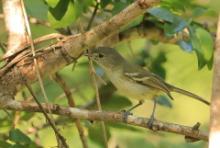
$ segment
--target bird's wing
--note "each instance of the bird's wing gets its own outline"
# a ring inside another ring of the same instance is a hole
[[[160,90],[164,92],[172,99],[174,98],[171,96],[169,86],[167,86],[163,79],[156,75],[148,71],[143,69],[144,70],[137,69],[140,71],[134,72],[129,71],[129,69],[124,71],[125,76],[126,76],[140,84],[144,85],[148,87],[150,87],[154,89]]]

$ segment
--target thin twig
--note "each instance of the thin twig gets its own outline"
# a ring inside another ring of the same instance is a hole
[[[92,14],[91,19],[90,19],[87,27],[86,30],[87,32],[91,27],[95,17],[100,3],[99,0],[96,0],[96,4]]]
[[[64,145],[64,148],[68,148],[68,146],[66,142],[64,137],[60,134],[55,125],[54,122],[52,122],[50,118],[44,108],[38,100],[35,95],[30,85],[26,82],[25,81],[25,85],[32,96],[39,107],[39,108],[44,115],[50,125],[54,131],[56,136],[58,136],[59,140],[61,140],[62,144],[63,147]],[[49,110],[46,110],[50,112],[51,111],[48,107]]]
[[[149,119],[150,118],[137,117],[133,115],[129,115],[126,122],[124,120],[123,114],[118,112],[104,112],[88,110],[81,109],[77,108],[63,107],[58,105],[50,104],[42,104],[43,109],[44,107],[44,111],[49,112],[50,109],[54,115],[55,114],[62,116],[66,116],[73,119],[79,118],[78,119],[92,120],[99,121],[111,122],[122,123],[132,125],[149,129],[149,125],[148,127],[146,123],[148,123]],[[208,141],[208,133],[200,130],[195,130],[191,127],[172,123],[155,120],[153,123],[153,128],[158,130],[159,131],[163,131],[171,133],[175,133],[177,134],[186,136],[201,140]],[[17,105],[11,104],[7,104],[3,106],[0,106],[0,108],[4,108],[10,110],[17,110],[31,112],[42,112],[42,110],[39,106],[34,103],[22,102],[16,101]]]
[[[20,118],[20,112],[19,111],[15,111],[13,121],[13,125],[12,123],[13,128],[17,128],[16,127],[19,122]]]
[[[96,96],[96,103],[99,111],[102,111],[102,107],[101,105],[99,92],[98,87],[96,80],[96,75],[95,70],[93,64],[93,62],[90,57],[91,54],[89,49],[88,51],[89,67],[90,72],[92,80],[93,85],[94,85]],[[102,120],[101,125],[103,136],[104,141],[105,145],[106,148],[108,147],[108,143],[107,134],[106,127],[104,121],[103,122]]]
[[[70,89],[69,88],[66,83],[58,73],[55,73],[54,79],[60,86],[63,90],[65,94],[68,101],[69,106],[71,107],[75,107],[75,103]],[[88,148],[88,145],[86,137],[84,133],[84,131],[79,119],[76,119],[75,122],[77,128],[79,133],[80,137],[83,147],[84,148]]]
[[[38,69],[40,69],[36,58],[35,58],[36,56],[34,44],[32,37],[30,26],[26,12],[23,0],[20,0],[23,13],[24,20],[25,22],[26,30],[30,44],[31,48],[31,51],[34,58],[33,61],[34,59],[34,64],[37,77],[37,78],[39,82],[40,87],[44,97],[45,100],[48,104],[49,100],[48,97],[44,88],[43,81],[41,77],[40,70]],[[63,137],[61,136],[60,135],[57,129],[56,129],[54,121],[52,116],[51,114],[51,119],[49,119],[49,118],[45,116],[47,118],[51,121],[49,122],[53,128],[57,138],[58,146],[61,147],[68,147]],[[35,100],[36,102],[36,99]]]
[[[0,42],[0,47],[4,54],[6,51],[6,45],[5,47],[4,43]]]

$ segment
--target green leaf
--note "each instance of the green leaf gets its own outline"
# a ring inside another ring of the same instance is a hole
[[[190,35],[193,48],[195,50],[198,60],[198,68],[201,69],[206,65],[207,65],[210,70],[212,67],[213,56],[214,48],[214,42],[212,38],[212,37],[209,32],[202,28],[198,26],[194,25],[189,27]]]
[[[137,17],[129,22],[129,23],[124,26],[120,29],[122,32],[128,29],[138,25],[142,23],[140,22],[143,22],[143,17],[145,16],[141,15],[138,17]]]
[[[3,148],[11,148],[13,146],[11,144],[5,141],[0,140],[0,147]]]
[[[49,8],[48,17],[50,24],[51,22],[52,27],[57,28],[63,28],[68,26],[76,20],[80,15],[87,10],[90,5],[92,5],[93,1],[94,0],[85,0],[82,2],[79,0],[60,0],[54,8],[52,7]]]
[[[16,143],[23,144],[30,144],[31,143],[31,139],[21,131],[18,129],[12,129],[9,133],[9,139],[14,142]]]
[[[162,0],[161,2],[161,6],[168,8],[170,10],[172,9],[176,11],[185,11],[186,8],[190,8],[192,5],[192,0],[186,0],[182,1],[178,0]]]
[[[113,2],[111,1],[113,0],[101,0],[101,3],[100,1],[101,8],[105,8],[105,6]]]
[[[164,20],[171,23],[174,21],[174,15],[168,10],[164,8],[158,7],[154,7],[156,8],[152,8],[147,11],[149,13],[153,16],[159,19]]]
[[[208,61],[211,59],[213,52],[214,43],[212,38],[209,32],[202,28],[197,28],[196,31],[196,36],[200,45],[201,48],[200,49],[201,53],[203,53],[205,60]]]
[[[191,42],[189,41],[179,40],[181,41],[177,41],[179,42],[177,43],[184,51],[191,52],[193,49]]]
[[[131,101],[127,98],[122,96],[115,95],[114,94],[111,98],[102,103],[104,109],[107,110],[115,111],[119,111],[123,109],[132,105]]]
[[[65,14],[67,10],[70,0],[60,0],[57,5],[53,8],[54,7],[49,7],[49,10],[50,12],[56,20],[61,20]]]
[[[96,122],[91,125],[93,126],[89,126],[88,131],[89,135],[88,133],[89,140],[90,139],[96,143],[100,145],[100,147],[104,147],[105,146],[103,133],[102,131],[100,122]],[[107,134],[107,139],[109,139],[111,135],[109,129],[107,125],[106,128],[107,126],[106,130]]]
[[[174,14],[167,9],[165,8],[159,7],[155,7],[157,8],[152,8],[148,10],[148,14],[149,13],[153,16],[160,20],[165,21],[164,26],[163,24],[163,28],[164,30],[166,35],[168,36],[172,36],[176,33],[180,32],[181,31],[188,26],[188,22],[187,22],[183,19],[175,14]]]
[[[24,0],[25,4],[28,15],[35,17],[39,19],[45,20],[47,19],[47,15],[48,7],[43,0],[25,0],[25,2]]]
[[[113,84],[109,82],[109,83],[106,84],[108,85],[104,85],[99,88],[99,93],[101,100],[101,102],[103,109],[107,111],[107,110],[114,111],[119,111],[123,109],[132,105],[131,101],[128,98],[114,94],[114,93],[116,90],[116,89],[113,85]],[[94,109],[94,106],[90,107]],[[95,96],[94,97],[95,99]]]
[[[86,12],[88,10],[89,6],[91,6],[94,2],[94,0],[82,0],[84,1],[80,0],[75,0],[79,2],[77,3],[82,5],[82,12]]]
[[[67,26],[74,22],[77,18],[77,9],[76,4],[73,4],[73,2],[68,0],[67,10],[64,12],[63,13],[62,11],[62,15],[61,14],[59,15],[55,15],[54,17],[55,12],[58,14],[59,13],[61,13],[61,12],[56,12],[55,10],[56,10],[58,9],[54,9],[54,11],[54,12],[49,11],[48,13],[48,17],[50,24],[51,22],[52,27],[57,28],[62,28]],[[61,17],[63,18],[59,18],[59,17],[63,16]],[[58,20],[57,18],[55,17],[58,17]],[[64,9],[66,8],[61,8]]]
[[[207,8],[201,7],[202,6],[199,6],[195,7],[192,11],[192,17],[197,17],[203,15],[206,11],[207,13]]]
[[[165,23],[164,28],[165,34],[168,36],[172,36],[177,33],[182,31],[182,30],[188,26],[188,23],[186,21],[181,18],[177,16],[175,16],[173,17],[173,21],[170,25],[170,23]]]
[[[164,52],[159,52],[157,56],[152,60],[151,64],[150,68],[151,66],[150,70],[154,73],[155,73],[161,77],[164,78],[166,77],[166,71],[164,67],[163,66],[163,65],[167,60]]]
[[[159,104],[163,106],[165,106],[169,108],[172,108],[172,105],[170,100],[172,100],[166,96],[162,95],[157,97],[156,96],[156,100],[157,104]]]
[[[133,1],[131,0],[128,0],[124,1],[118,1],[112,2],[113,6],[114,6],[112,12],[113,16],[114,15],[118,13],[126,7]]]
[[[56,6],[59,2],[61,0],[45,0],[45,2],[46,2],[48,6],[53,8],[56,7]]]
[[[214,52],[213,52],[212,56],[208,62],[207,61],[207,65],[208,69],[212,69],[213,64]]]

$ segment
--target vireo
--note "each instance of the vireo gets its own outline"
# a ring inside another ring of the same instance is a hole
[[[90,58],[103,68],[106,74],[110,80],[117,89],[119,93],[120,94],[128,97],[128,98],[141,100],[148,99],[152,99],[164,92],[166,94],[172,99],[173,99],[171,92],[175,92],[191,97],[204,103],[208,105],[210,104],[209,102],[197,95],[185,90],[179,88],[167,83],[161,78],[155,74],[137,65],[132,64],[125,60],[115,49],[106,47],[97,47],[99,48],[91,49],[90,51],[91,53]]]

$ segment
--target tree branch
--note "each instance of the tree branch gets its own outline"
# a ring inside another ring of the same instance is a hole
[[[43,107],[45,111],[49,112],[49,107],[53,114],[61,115],[62,116],[66,116],[75,119],[95,120],[109,122],[114,122],[123,123],[140,127],[147,128],[148,128],[147,124],[146,123],[148,122],[149,118],[138,117],[131,115],[128,116],[126,123],[125,122],[123,116],[123,114],[119,112],[104,112],[79,109],[80,108],[62,107],[58,105],[50,104],[42,104]],[[199,130],[195,130],[191,127],[182,125],[155,120],[155,122],[153,122],[153,129],[155,129],[159,131],[163,131],[167,132],[174,133],[181,135],[185,135],[185,136],[201,140],[207,141],[208,139],[208,134],[205,132]],[[42,111],[37,104],[25,102],[20,102],[16,101],[16,103],[12,104],[7,104],[4,106],[0,106],[0,108],[8,109],[11,110],[15,110],[33,112],[40,112]]]
[[[71,36],[65,37],[60,41],[48,47],[42,48],[36,51],[38,55],[36,58],[40,68],[40,72],[46,74],[51,74],[59,70],[72,62],[77,59],[81,56],[85,48],[90,48],[96,45],[102,40],[107,37],[115,33],[119,32],[120,28],[126,24],[127,24],[133,19],[140,15],[144,14],[145,10],[150,7],[159,0],[138,0],[113,17],[108,21],[104,22],[96,27],[95,27],[89,31],[84,33]],[[32,54],[26,47],[24,50],[14,55],[8,59],[9,61],[4,67],[0,69],[0,91],[4,91],[8,93],[2,94],[9,98],[8,94],[13,96],[16,92],[18,87],[22,84],[21,75],[29,82],[27,83],[32,83],[36,81],[36,68],[34,67]]]
[[[213,81],[213,85],[211,101],[211,109],[210,114],[211,112],[210,119],[210,128],[209,147],[212,148],[217,148],[220,144],[220,109],[219,111],[220,105],[220,85],[219,87],[220,81],[220,68],[219,70],[220,64],[220,13],[219,15],[218,26],[216,35],[216,49],[214,55],[214,68]]]

